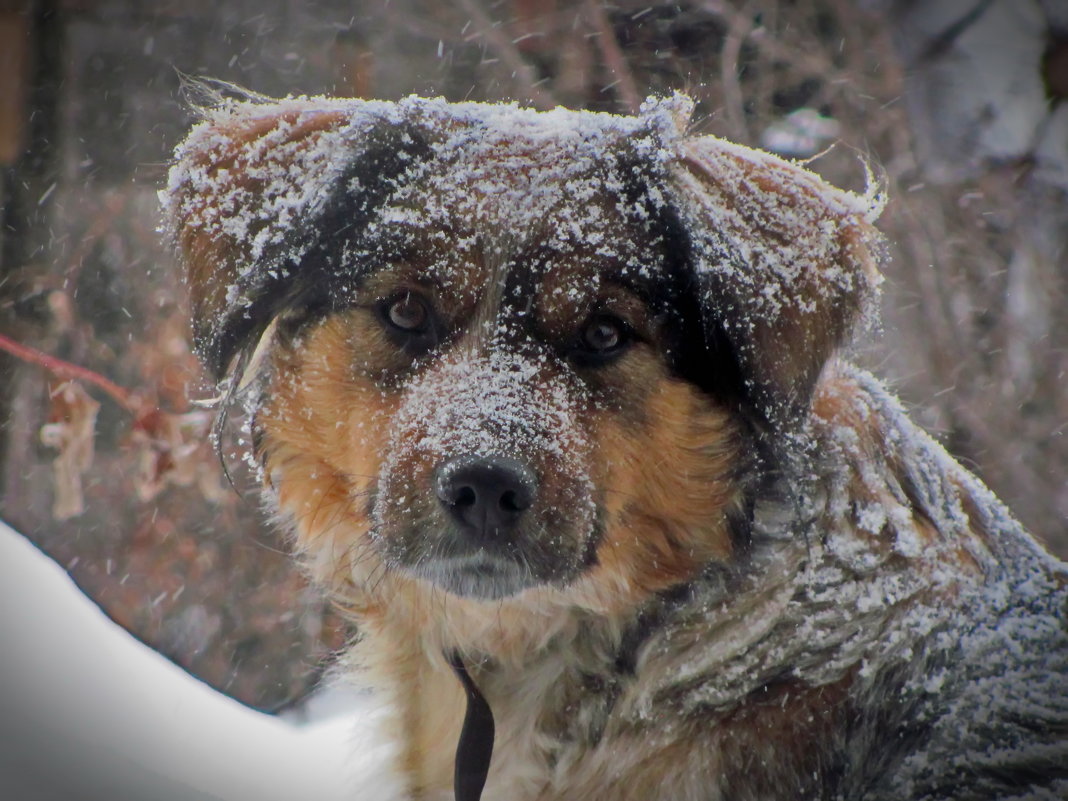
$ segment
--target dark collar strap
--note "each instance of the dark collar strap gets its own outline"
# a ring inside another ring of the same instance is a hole
[[[485,784],[491,760],[495,733],[495,725],[492,712],[487,702],[472,680],[459,654],[453,651],[447,658],[450,665],[463,687],[467,698],[466,712],[455,758],[454,789],[456,801],[479,801]]]

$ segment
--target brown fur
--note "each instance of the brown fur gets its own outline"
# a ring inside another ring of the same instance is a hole
[[[187,255],[190,267],[189,284],[198,337],[207,335],[202,326],[225,305],[225,289],[236,277],[228,267],[250,258],[248,245],[258,232],[256,227],[249,228],[239,239],[223,238],[189,223],[208,214],[206,210],[226,203],[221,194],[230,195],[236,191],[250,196],[271,197],[267,179],[257,175],[256,171],[292,158],[313,141],[316,134],[340,121],[341,114],[326,114],[308,118],[291,111],[276,116],[262,117],[226,126],[226,138],[216,145],[196,152],[190,159],[190,168],[204,170],[210,178],[224,171],[231,177],[217,185],[224,190],[218,194],[202,191],[189,196],[189,219],[178,231],[178,245]]]

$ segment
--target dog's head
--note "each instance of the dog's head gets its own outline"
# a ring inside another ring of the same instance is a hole
[[[218,379],[261,382],[255,425],[257,448],[282,509],[295,519],[300,544],[321,576],[372,584],[385,574],[477,599],[498,599],[538,587],[639,595],[671,586],[738,547],[727,518],[739,509],[755,446],[801,427],[820,369],[848,331],[875,284],[869,200],[836,190],[793,164],[715,139],[687,136],[688,100],[678,98],[650,105],[638,118],[413,99],[397,102],[308,100],[237,104],[214,113],[181,146],[164,204],[190,279],[196,343]]]

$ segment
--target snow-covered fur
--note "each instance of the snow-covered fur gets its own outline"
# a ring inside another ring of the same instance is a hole
[[[839,191],[795,164],[688,130],[689,102],[680,97],[650,103],[635,117],[410,98],[395,103],[325,98],[232,102],[210,112],[180,147],[162,203],[188,273],[197,345],[230,396],[249,399],[255,450],[271,500],[309,571],[357,621],[362,635],[352,658],[391,702],[401,773],[413,800],[449,799],[465,695],[448,661],[458,656],[496,717],[496,743],[483,798],[504,801],[738,801],[1068,798],[1068,570],[1046,554],[987,490],[914,425],[878,381],[835,355],[876,294],[879,197]]]

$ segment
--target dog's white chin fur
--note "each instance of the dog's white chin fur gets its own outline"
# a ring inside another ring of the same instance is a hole
[[[476,600],[496,601],[513,596],[540,583],[530,571],[514,560],[492,556],[481,551],[469,556],[433,560],[407,571],[413,575],[455,595]]]

